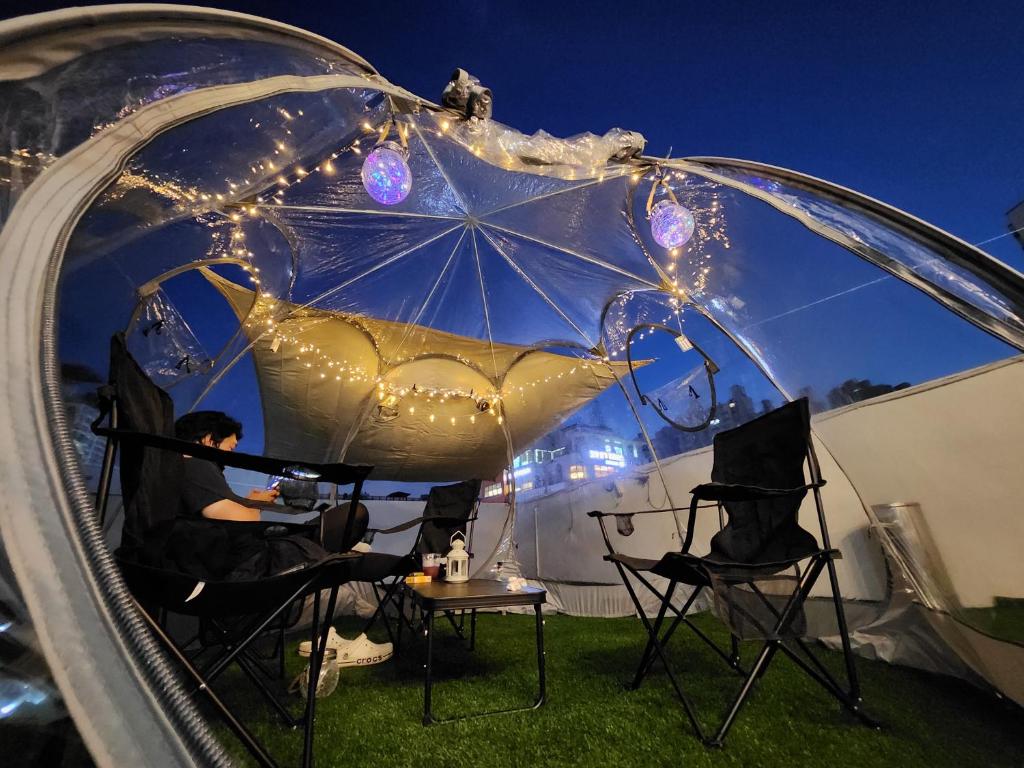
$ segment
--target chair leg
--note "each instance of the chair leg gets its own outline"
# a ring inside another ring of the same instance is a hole
[[[781,643],[780,648],[791,660],[834,697],[849,711],[866,725],[873,728],[880,728],[880,723],[869,716],[864,711],[860,700],[852,698],[847,692],[842,689],[821,663],[805,645],[800,642],[800,645],[811,660],[816,669],[809,665],[793,651]]]
[[[333,615],[339,587],[335,585],[331,587],[321,628],[319,609],[320,590],[316,590],[314,597],[313,627],[311,633],[311,652],[309,664],[309,681],[307,689],[307,698],[304,722],[304,743],[302,764],[303,768],[311,768],[313,764],[313,743],[316,703],[316,690],[324,657],[331,624],[330,619]]]
[[[779,639],[771,639],[764,644],[742,685],[717,733],[710,741],[706,742],[709,746],[720,747],[756,682],[762,675],[780,647],[785,648]],[[803,575],[797,590],[787,602],[782,611],[777,613],[778,617],[774,634],[778,635],[788,626],[794,613],[806,600],[824,565],[822,559],[816,559]]]
[[[739,673],[745,674],[738,663],[738,653],[735,659],[726,653],[696,625],[685,615],[692,603],[705,587],[701,586],[695,588],[688,603],[684,607],[682,611],[670,606],[677,616],[677,620],[670,628],[666,637],[661,640],[665,644],[679,622],[685,623],[691,630],[731,667]],[[629,569],[633,576],[661,601],[663,596],[650,582],[637,572]]]
[[[396,577],[386,588],[382,597],[378,590],[378,583],[374,582],[372,586],[378,605],[373,615],[363,627],[363,632],[368,633],[379,617],[382,619],[390,641],[397,647],[396,639],[387,615],[387,605],[396,603],[396,596],[404,581],[404,577]]]
[[[279,632],[277,651],[278,651],[277,655],[279,679],[284,679],[286,674],[285,665],[285,630],[286,628],[283,622],[282,623]]]
[[[249,643],[257,636],[265,631],[267,627],[283,612],[290,606],[292,601],[308,590],[311,581],[304,584],[283,604],[263,619],[256,621],[244,639],[240,641],[222,657],[206,672],[211,680],[222,672]]]
[[[862,698],[860,686],[849,637],[849,633],[834,561],[831,553],[826,553],[826,566],[831,587],[846,669],[849,688],[849,695],[854,701],[861,702]]]
[[[132,598],[134,604],[139,613],[164,647],[182,665],[198,686],[198,690],[202,692],[225,721],[229,728],[239,739],[246,749],[263,768],[277,768],[277,764],[250,732],[233,714],[214,692],[204,677],[192,664],[184,653],[180,650],[152,617]]]
[[[703,732],[692,705],[678,682],[652,624],[643,609],[632,585],[627,578],[621,564],[615,563],[628,593],[637,609],[642,622],[647,632],[654,651],[662,663],[673,687],[684,708],[686,714],[699,738],[703,741],[704,737]]]
[[[661,637],[662,646],[666,646],[680,624],[684,624],[689,628],[733,669],[741,674],[746,674],[739,663],[737,638],[733,637],[733,649],[731,655],[726,655],[711,638],[706,635],[702,630],[689,619],[687,612],[704,587],[697,585],[681,609],[671,608],[677,614],[669,628]],[[641,678],[647,674],[654,657],[648,656],[642,674],[638,673]]]
[[[677,584],[676,580],[671,580],[661,605],[654,625],[654,629],[649,638],[630,687],[633,691],[639,688],[653,661],[653,645],[657,638],[661,636],[661,628]],[[662,639],[662,645],[666,644]]]
[[[316,589],[314,593],[312,622],[310,636],[310,655],[308,665],[308,679],[306,703],[303,718],[304,725],[302,763],[303,768],[311,768],[313,759],[312,753],[313,733],[312,725],[315,715],[315,693],[319,675],[320,645],[319,641],[320,605],[320,590]]]
[[[706,742],[709,746],[722,747],[725,737],[750,693],[756,681],[777,650],[778,641],[770,641],[764,645],[748,674],[739,692],[734,700],[726,717],[715,736],[711,740]]]

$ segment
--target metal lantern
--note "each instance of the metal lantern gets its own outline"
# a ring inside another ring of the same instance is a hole
[[[444,581],[457,583],[469,581],[469,564],[470,556],[466,549],[466,544],[464,534],[458,531],[451,538],[450,543],[452,548],[447,555],[447,573]]]

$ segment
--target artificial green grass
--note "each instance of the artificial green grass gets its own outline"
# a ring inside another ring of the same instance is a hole
[[[317,766],[414,766],[418,768],[525,766],[756,766],[760,768],[811,766],[929,766],[1024,766],[1024,715],[1021,710],[961,681],[876,662],[858,660],[867,710],[884,724],[880,732],[862,725],[781,654],[758,684],[721,750],[705,748],[695,737],[662,669],[656,668],[637,692],[626,689],[646,639],[638,619],[545,618],[549,702],[539,710],[423,727],[423,644],[407,645],[402,657],[368,669],[343,669],[338,690],[317,705],[316,744]],[[530,702],[537,688],[533,616],[480,615],[476,651],[465,650],[445,622],[436,622],[434,712],[439,717]],[[716,726],[739,685],[739,677],[692,634],[682,627],[669,648],[675,669],[709,730]],[[283,765],[297,765],[302,732],[283,729],[240,676],[233,676],[218,687]],[[728,640],[720,623],[704,614],[695,621],[719,642]],[[226,747],[244,763],[246,754],[225,729],[220,729]],[[842,667],[840,654],[821,651],[827,665],[838,675]],[[304,664],[292,651],[288,658],[289,674],[296,674]],[[351,638],[358,624],[344,620],[338,628]],[[756,653],[756,645],[743,643],[747,659]]]
[[[974,608],[964,609],[962,617],[966,623],[996,638],[1013,642],[1024,645],[1024,600],[1017,598],[996,597],[992,608]]]

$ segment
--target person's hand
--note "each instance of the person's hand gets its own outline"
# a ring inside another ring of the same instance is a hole
[[[247,498],[250,500],[267,503],[274,503],[281,493],[275,488],[273,489],[254,489],[249,493]]]

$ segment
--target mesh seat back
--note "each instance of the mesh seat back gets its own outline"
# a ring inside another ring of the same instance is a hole
[[[739,484],[781,489],[799,487],[806,483],[803,466],[808,456],[810,434],[808,400],[801,398],[736,428],[717,434],[714,439],[714,463],[711,480],[718,483]],[[816,538],[798,524],[798,512],[806,491],[794,495],[751,501],[731,501],[723,503],[729,519],[724,528],[711,539],[711,557],[739,563],[777,562],[807,556],[819,549]]]
[[[121,547],[126,556],[140,555],[144,544],[148,547],[158,546],[163,531],[169,528],[178,514],[184,465],[182,457],[176,453],[143,447],[130,441],[122,441],[120,448],[120,476],[123,496],[124,512]],[[170,397],[150,380],[145,372],[128,352],[124,335],[120,333],[112,337],[109,381],[116,393],[120,429],[174,437],[174,408]]]
[[[477,480],[468,480],[456,484],[431,487],[423,517],[436,517],[457,518],[462,520],[462,524],[436,523],[428,520],[423,522],[417,548],[419,553],[447,553],[451,547],[449,542],[456,531],[466,534],[467,522],[473,511],[479,494],[481,482]]]

